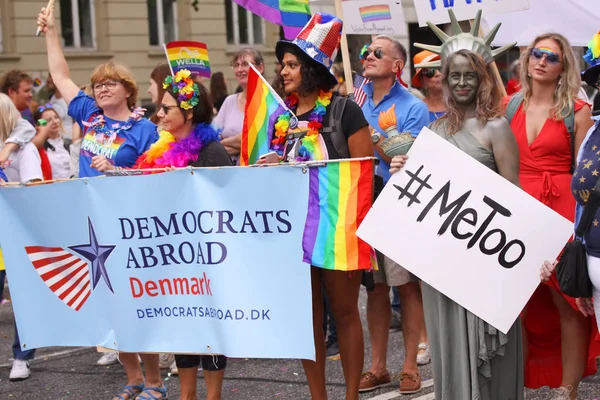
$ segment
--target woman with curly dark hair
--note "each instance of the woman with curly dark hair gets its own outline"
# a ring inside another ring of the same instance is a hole
[[[338,81],[329,70],[336,56],[342,28],[342,21],[330,15],[317,13],[293,42],[279,41],[276,47],[276,55],[283,68],[280,75],[281,82],[287,95],[286,103],[295,116],[287,112],[279,116],[275,126],[273,148],[284,161],[292,162],[312,160],[373,157],[373,149],[367,123],[358,105],[339,96],[333,96],[332,90]],[[323,287],[327,294],[338,329],[339,344],[346,385],[346,400],[357,400],[364,355],[362,327],[358,307],[358,298],[362,271],[350,271],[327,270],[311,265],[311,278],[314,334],[316,354],[316,361],[302,360],[313,400],[327,399],[325,380],[325,339],[323,329]],[[330,113],[335,116],[340,106],[342,110],[338,121],[331,125]],[[277,156],[268,158],[266,162],[278,160]]]
[[[223,72],[217,72],[212,75],[210,83],[210,94],[215,108],[217,113],[219,112],[224,102],[228,95],[226,82],[224,76]]]

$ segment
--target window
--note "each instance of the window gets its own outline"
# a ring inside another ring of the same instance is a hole
[[[240,45],[249,45],[264,44],[264,22],[260,17],[248,11],[244,8],[232,2],[232,0],[226,0],[226,11],[227,39],[229,44]]]
[[[149,30],[150,46],[158,46],[177,40],[178,33],[177,12],[177,7],[176,0],[148,0],[148,16]]]
[[[61,22],[62,34],[65,47],[80,48],[95,48],[95,29],[94,6],[93,0],[60,0]]]

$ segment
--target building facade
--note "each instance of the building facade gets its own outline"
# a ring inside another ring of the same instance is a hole
[[[147,90],[151,71],[159,63],[165,63],[166,59],[162,44],[175,40],[192,40],[207,43],[212,72],[222,71],[227,78],[229,91],[234,92],[237,86],[230,64],[233,54],[241,48],[251,46],[261,50],[265,58],[266,69],[265,74],[268,79],[273,78],[275,61],[274,48],[280,34],[280,28],[248,12],[230,0],[198,0],[197,11],[190,0],[55,0],[55,11],[56,23],[63,40],[63,47],[73,80],[80,85],[87,83],[94,68],[99,64],[112,60],[122,63],[132,71],[140,89],[139,99],[149,101]],[[37,16],[42,7],[46,6],[47,1],[27,0],[0,0],[0,73],[16,67],[44,80],[48,76],[47,58],[44,37],[35,37]]]

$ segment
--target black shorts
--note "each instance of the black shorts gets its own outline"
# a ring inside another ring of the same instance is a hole
[[[210,371],[216,371],[225,370],[227,363],[227,357],[223,355],[180,355],[176,354],[175,356],[176,364],[178,368],[192,368],[200,366],[201,362],[203,370]]]

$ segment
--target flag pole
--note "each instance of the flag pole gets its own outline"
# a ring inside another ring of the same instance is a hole
[[[346,86],[347,90],[347,94],[350,95],[353,91],[353,85],[352,70],[350,60],[345,24],[344,24],[342,32],[341,41],[341,47],[343,66]],[[337,16],[343,21],[343,17],[342,0],[335,0],[335,4],[336,12]]]

